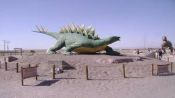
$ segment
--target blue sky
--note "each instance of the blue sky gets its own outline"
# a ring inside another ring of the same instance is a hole
[[[96,31],[101,38],[104,38],[115,35],[121,37],[121,41],[110,45],[115,48],[127,48],[160,47],[161,43],[161,39],[163,35],[166,35],[171,42],[175,45],[175,0],[0,0],[0,49],[3,49],[3,40],[7,40],[10,41],[9,47],[12,49],[16,47],[21,47],[27,49],[46,49],[52,46],[56,41],[49,36],[33,32],[31,31],[35,29],[35,25],[42,25],[49,29],[49,31],[59,31],[59,28],[67,24],[73,23],[80,24],[91,25],[96,28]],[[143,44],[145,40],[145,45]]]

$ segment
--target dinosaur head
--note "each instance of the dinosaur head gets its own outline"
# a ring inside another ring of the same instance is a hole
[[[120,37],[116,36],[113,36],[109,38],[110,40],[109,39],[109,44],[111,44],[112,43],[120,40]]]

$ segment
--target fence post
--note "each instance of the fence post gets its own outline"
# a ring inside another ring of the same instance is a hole
[[[173,72],[173,62],[171,62],[171,72]]]
[[[20,72],[19,71],[19,65],[20,64],[16,63],[16,73]]]
[[[36,74],[36,80],[38,80],[38,74]],[[38,66],[36,63],[36,71],[38,67]]]
[[[7,62],[5,62],[5,71],[9,70],[7,68]]]
[[[125,64],[123,64],[123,75],[125,79],[126,77],[125,68]]]
[[[89,80],[88,75],[88,66],[86,64],[85,69],[86,80]]]
[[[1,68],[1,60],[0,62],[0,70]]]
[[[53,74],[52,75],[54,80],[55,78],[55,73],[56,75],[55,70],[55,65],[53,65]]]
[[[28,64],[29,68],[31,67],[30,63],[29,66]]]
[[[4,62],[6,62],[6,57],[4,57]]]
[[[152,77],[154,74],[154,64],[152,64]]]
[[[21,79],[22,87],[24,85],[23,72],[23,67],[21,67]]]
[[[169,56],[167,59],[168,63],[169,61]]]

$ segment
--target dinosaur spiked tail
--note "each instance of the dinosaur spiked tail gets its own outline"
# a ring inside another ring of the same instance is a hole
[[[36,26],[37,30],[38,31],[32,31],[35,32],[45,34],[50,36],[54,38],[57,38],[57,34],[52,32],[48,32],[48,30],[41,26],[41,27]]]
[[[45,32],[33,31],[34,32],[40,33],[51,36],[52,37],[56,39],[57,38],[57,34],[52,32]]]

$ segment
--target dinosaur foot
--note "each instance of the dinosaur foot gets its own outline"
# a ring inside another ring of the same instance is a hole
[[[68,52],[66,51],[62,53],[65,55],[72,55],[72,52]]]
[[[120,55],[120,53],[116,51],[114,51],[111,47],[107,46],[106,49],[106,54],[109,55],[114,55],[112,56],[118,55],[116,56]]]
[[[58,52],[48,50],[47,53],[48,54],[56,54]]]

